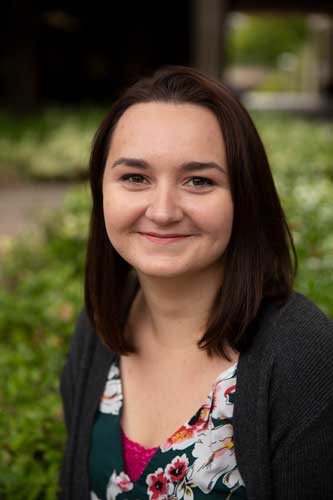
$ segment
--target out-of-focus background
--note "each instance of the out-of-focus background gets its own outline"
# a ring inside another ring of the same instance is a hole
[[[101,119],[124,86],[164,64],[193,65],[208,72],[231,87],[249,109],[265,143],[277,185],[296,243],[299,260],[298,290],[310,297],[333,318],[333,154],[332,136],[333,96],[333,5],[331,1],[258,1],[188,0],[164,2],[113,2],[94,4],[78,2],[11,0],[2,5],[0,44],[0,323],[0,498],[20,500],[54,499],[58,472],[65,438],[60,399],[58,393],[59,376],[76,316],[83,303],[83,272],[91,193],[87,186],[87,163],[92,137]]]

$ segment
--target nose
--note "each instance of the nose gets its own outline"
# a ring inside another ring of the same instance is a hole
[[[159,225],[168,225],[180,221],[183,216],[183,211],[180,204],[175,187],[167,185],[157,187],[151,195],[145,214],[148,219]]]

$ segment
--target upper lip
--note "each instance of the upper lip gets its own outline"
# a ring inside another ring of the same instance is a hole
[[[140,234],[144,234],[161,238],[182,237],[180,236],[188,236],[190,235],[184,234],[175,234],[177,233],[164,234],[152,232],[143,232]]]

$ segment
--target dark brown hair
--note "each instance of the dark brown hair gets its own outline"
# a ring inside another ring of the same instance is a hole
[[[140,79],[127,89],[114,104],[96,132],[90,160],[90,180],[93,202],[87,253],[85,283],[85,299],[88,316],[97,333],[110,349],[125,354],[134,350],[129,338],[125,338],[124,331],[128,309],[124,296],[132,267],[117,252],[109,241],[104,223],[102,189],[102,179],[112,134],[122,114],[132,105],[147,102],[188,103],[200,105],[212,111],[218,120],[224,138],[230,181],[230,187],[234,205],[234,218],[231,238],[223,257],[224,267],[224,277],[214,303],[205,333],[198,345],[210,353],[225,355],[223,345],[226,339],[232,347],[240,351],[245,348],[250,339],[253,326],[264,301],[283,302],[291,295],[296,268],[296,253],[274,183],[263,144],[247,111],[225,86],[194,68],[179,66],[168,66],[156,71],[152,77]]]

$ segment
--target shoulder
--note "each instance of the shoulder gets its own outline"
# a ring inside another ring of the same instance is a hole
[[[82,308],[77,317],[73,334],[70,341],[67,363],[71,364],[74,375],[78,372],[83,361],[95,348],[97,337],[84,307]]]
[[[299,441],[306,442],[310,437],[320,450],[321,435],[324,431],[332,437],[332,425],[327,423],[327,417],[333,413],[333,322],[310,300],[298,293],[294,293],[285,305],[276,312],[272,318],[271,334],[267,336],[267,342],[270,361],[270,365],[266,372],[268,413],[269,411],[271,449],[276,451],[276,457],[282,457]]]
[[[281,403],[284,408],[289,400],[294,408],[307,404],[308,408],[314,409],[314,402],[320,406],[333,405],[333,322],[311,301],[295,291],[282,307],[270,306],[264,314],[249,350],[246,355],[244,365],[249,372],[252,382],[259,377],[264,382],[271,407]]]
[[[314,303],[300,293],[294,292],[285,304],[281,307],[276,309],[268,320],[269,332],[265,337],[274,358],[279,357],[286,362],[290,361],[294,362],[296,358],[302,361],[302,356],[309,357],[318,356],[317,361],[321,358],[326,358],[329,353],[333,354],[333,321],[328,318]]]
[[[319,321],[321,326],[325,324],[331,328],[332,328],[333,322],[321,310],[317,305],[299,292],[293,292],[285,304],[279,310],[279,314],[280,318],[284,317],[293,322],[291,326],[296,326],[296,324],[300,324],[304,326],[309,323],[312,326]]]
[[[261,470],[273,464],[276,487],[280,489],[280,479],[282,475],[286,478],[290,473],[294,474],[310,463],[306,458],[309,452],[323,462],[328,456],[327,448],[332,438],[333,430],[330,416],[333,411],[333,323],[313,302],[295,291],[283,305],[269,303],[263,308],[253,331],[253,338],[247,349],[240,355],[237,373],[237,386],[234,413],[236,446],[238,446],[238,459],[244,478],[250,480],[257,471],[253,463],[262,465]],[[305,472],[300,480],[310,481],[311,473]],[[259,450],[258,454],[253,456],[253,450]]]
[[[71,342],[71,346],[73,346],[73,348],[77,348],[83,345],[87,340],[89,338],[93,335],[93,328],[91,324],[85,308],[82,308],[77,317],[75,325],[74,331]]]
[[[275,311],[270,320],[270,325],[266,331],[264,343],[266,347],[266,355],[270,360],[269,369],[266,364],[269,383],[270,407],[274,409],[274,414],[279,415],[279,409],[288,413],[290,418],[299,424],[302,418],[310,420],[314,419],[329,407],[332,408],[333,402],[333,322],[312,302],[301,294],[295,292],[284,306]]]
[[[79,343],[80,345],[84,339],[93,335],[93,328],[90,321],[85,308],[82,308],[79,312],[76,321],[74,332],[72,339],[73,343],[75,344]]]

